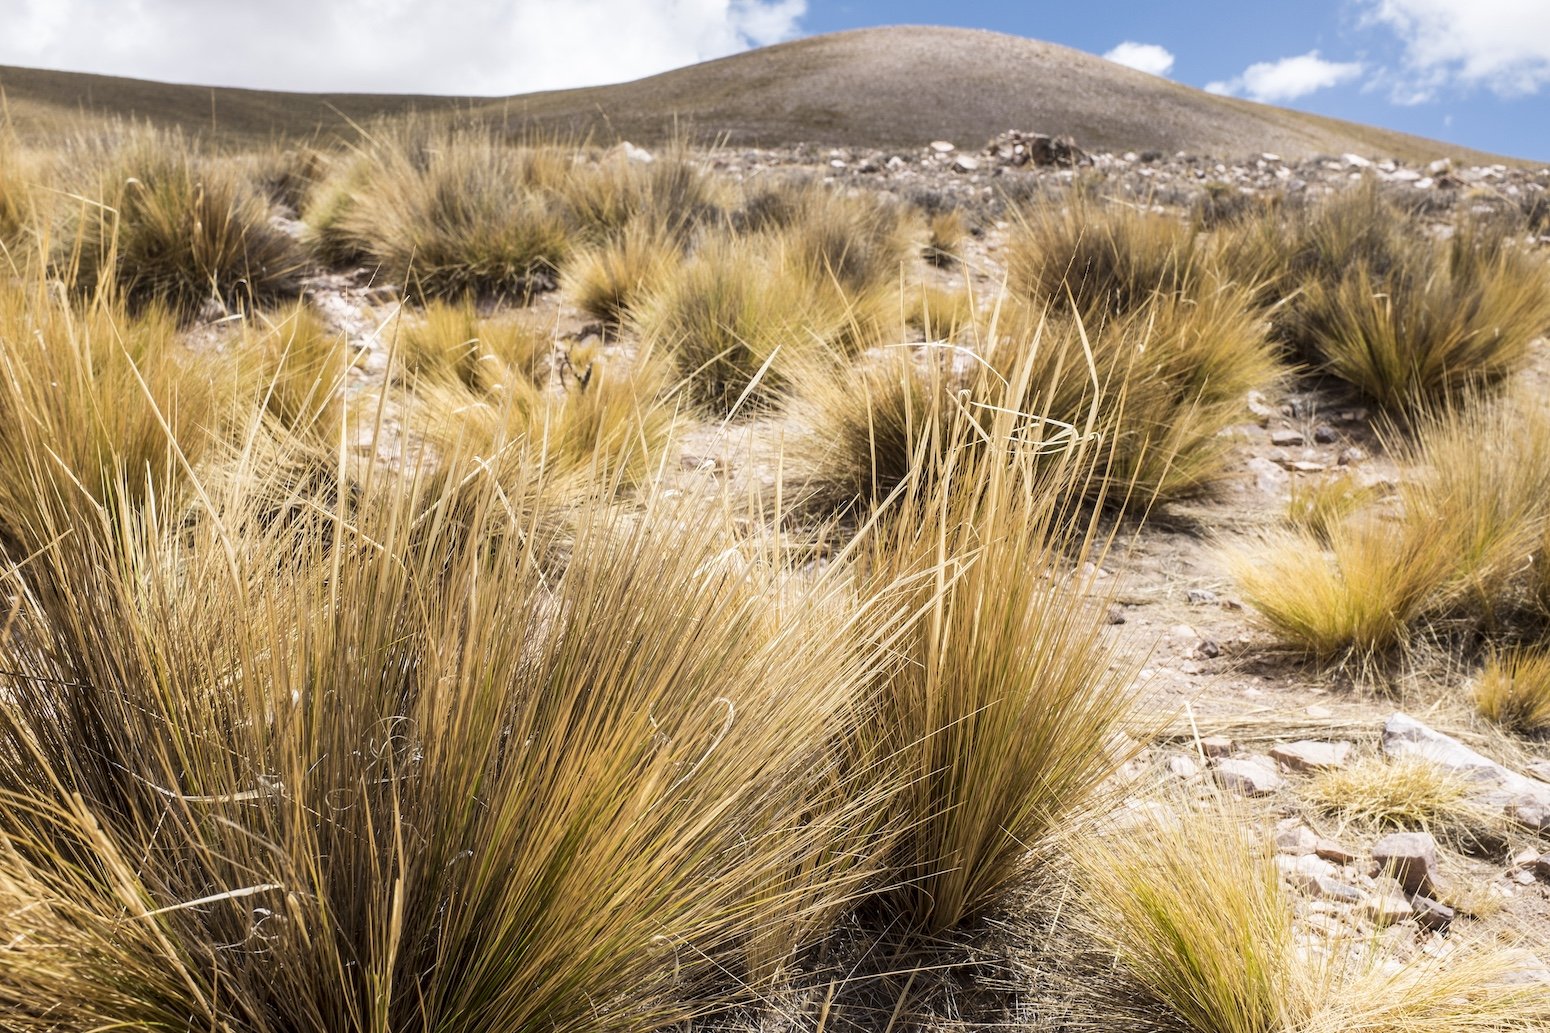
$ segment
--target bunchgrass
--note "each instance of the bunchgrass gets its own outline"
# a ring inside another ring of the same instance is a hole
[[[1400,412],[1457,400],[1469,391],[1496,385],[1527,363],[1530,343],[1550,328],[1550,274],[1536,256],[1506,244],[1482,242],[1469,233],[1459,233],[1443,251],[1418,241],[1384,277],[1358,264],[1333,283],[1315,282],[1297,304],[1309,348],[1320,369],[1352,384],[1383,407]]]
[[[1129,314],[1154,298],[1192,291],[1201,279],[1205,265],[1192,228],[1172,216],[1149,213],[1123,205],[1076,200],[1063,208],[1047,201],[1022,211],[1005,246],[1008,286],[1017,295],[1040,305],[1073,300],[1079,313],[1095,324],[1107,317]]]
[[[1253,606],[1261,622],[1285,644],[1321,660],[1363,662],[1397,654],[1412,640],[1417,624],[1450,579],[1455,559],[1444,542],[1373,517],[1347,521],[1328,529],[1327,541],[1309,531],[1279,534],[1230,553],[1229,561],[1245,600]]]
[[[552,288],[561,262],[571,244],[564,203],[555,188],[569,166],[548,148],[517,146],[480,130],[439,130],[414,125],[375,131],[335,173],[335,183],[322,185],[306,217],[325,255],[365,263],[390,284],[405,285],[422,298],[458,298],[468,294],[524,301],[535,292]]]
[[[1199,1033],[1316,1033],[1357,1030],[1373,1033],[1418,1033],[1423,1030],[1529,1031],[1544,1021],[1548,1010],[1541,989],[1522,979],[1523,957],[1509,949],[1479,943],[1455,943],[1446,958],[1423,952],[1407,960],[1374,938],[1343,936],[1293,921],[1293,899],[1282,883],[1267,836],[1254,831],[1253,821],[1227,808],[1185,804],[1154,815],[1141,826],[1085,839],[1077,855],[1084,894],[1079,904],[1093,936],[1108,947],[1121,970],[1147,998],[1183,1028]],[[1107,981],[1104,996],[1092,995],[1100,1015],[1124,992]]]
[[[1287,521],[1296,531],[1305,532],[1322,542],[1330,541],[1332,534],[1351,517],[1369,508],[1380,499],[1381,492],[1375,486],[1365,483],[1351,473],[1340,473],[1316,479],[1300,479],[1293,482],[1288,502]]]
[[[1090,323],[1011,303],[988,330],[987,361],[997,370],[1010,370],[1027,354],[1034,366],[1023,393],[1005,403],[1054,427],[1079,427],[1104,439],[1105,466],[1095,483],[1111,505],[1142,507],[1206,492],[1224,476],[1227,442],[1221,433],[1239,419],[1246,392],[1271,386],[1281,372],[1259,321],[1240,288],[1218,287],[1195,298],[1161,294],[1125,315]]]
[[[301,437],[315,437],[323,441],[337,441],[342,417],[341,393],[352,358],[346,336],[329,329],[319,315],[302,303],[270,314],[261,314],[248,321],[237,349],[239,388],[259,393],[263,406],[284,428]]]
[[[642,222],[632,222],[594,248],[576,256],[569,265],[562,280],[562,287],[579,308],[600,320],[607,328],[618,329],[645,295],[659,283],[683,258],[671,233]]]
[[[899,796],[899,837],[889,861],[896,888],[884,896],[887,913],[908,927],[930,935],[955,927],[1002,905],[1037,853],[1071,816],[1092,806],[1105,779],[1126,759],[1114,741],[1132,717],[1133,665],[1104,634],[1104,594],[1091,577],[1073,572],[1087,560],[1100,561],[1105,539],[1075,507],[1089,459],[1075,442],[1058,469],[1027,454],[1017,440],[1015,418],[1006,412],[988,419],[987,442],[974,452],[948,446],[932,459],[940,469],[874,523],[864,558],[869,587],[914,619],[895,649],[901,662],[879,685],[877,715],[856,737],[865,756],[876,758],[903,788]]]
[[[1470,798],[1474,789],[1466,778],[1424,757],[1385,758],[1372,755],[1346,767],[1318,772],[1298,788],[1310,805],[1340,822],[1367,831],[1424,831],[1466,850],[1500,846],[1506,821],[1498,813]]]
[[[599,1031],[659,1028],[701,1007],[684,995],[685,977],[709,978],[743,956],[749,930],[793,929],[788,943],[761,942],[759,958],[786,957],[855,886],[831,861],[835,830],[854,823],[845,808],[879,790],[875,780],[828,809],[803,796],[886,659],[842,576],[792,575],[757,542],[729,537],[720,521],[658,501],[635,518],[593,507],[573,520],[573,547],[563,567],[544,566],[529,534],[543,516],[514,513],[479,464],[450,471],[472,522],[446,508],[445,482],[382,468],[365,476],[359,504],[337,510],[312,540],[248,517],[267,471],[250,463],[247,475],[204,486],[199,518],[149,511],[138,521],[93,511],[40,523],[44,548],[28,559],[47,595],[9,568],[0,732],[0,905],[11,920],[0,954],[0,1003],[12,1028],[28,1030],[240,1024],[249,1029]],[[470,528],[502,528],[456,549],[444,546]],[[90,520],[116,522],[115,535],[79,535]]]
[[[707,241],[692,258],[663,279],[659,287],[642,302],[633,323],[650,349],[671,357],[695,404],[713,414],[766,409],[788,393],[795,371],[822,351],[822,330],[832,326],[830,313],[818,311],[810,284],[772,253],[724,237]]]
[[[133,306],[160,305],[190,319],[209,302],[227,309],[266,304],[296,292],[307,259],[297,241],[271,222],[271,205],[234,162],[194,154],[178,138],[150,135],[131,139],[106,158],[90,198],[74,202],[73,219],[63,238],[60,264],[84,292],[122,298]]]
[[[513,315],[481,316],[474,301],[467,297],[459,302],[433,301],[417,314],[403,314],[397,328],[397,350],[405,375],[413,382],[440,383],[456,382],[472,390],[483,391],[516,375],[541,386],[546,380],[552,364],[553,344],[550,333],[533,322]]]
[[[1519,649],[1505,651],[1491,657],[1476,679],[1473,694],[1476,709],[1485,718],[1519,733],[1529,735],[1540,735],[1550,730],[1550,655],[1538,650]]]

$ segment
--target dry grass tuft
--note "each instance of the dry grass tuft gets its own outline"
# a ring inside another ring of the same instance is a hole
[[[1304,334],[1320,368],[1350,383],[1385,408],[1398,411],[1419,409],[1458,399],[1471,390],[1497,385],[1527,362],[1529,343],[1550,328],[1550,277],[1541,259],[1507,244],[1476,240],[1472,234],[1457,234],[1442,254],[1420,241],[1381,278],[1365,265],[1352,266],[1335,284],[1312,283],[1298,304]]]
[[[552,363],[553,343],[550,334],[533,323],[515,316],[481,317],[471,298],[457,302],[433,301],[416,317],[405,316],[399,330],[398,351],[408,377],[419,383],[458,383],[474,391],[485,391],[517,375],[540,386],[546,381]]]
[[[1423,1030],[1530,1031],[1550,1015],[1541,988],[1521,980],[1522,957],[1510,949],[1461,943],[1444,958],[1423,953],[1405,962],[1374,941],[1355,941],[1297,926],[1268,842],[1232,812],[1189,805],[1152,818],[1145,826],[1083,841],[1080,855],[1084,913],[1094,936],[1109,947],[1124,972],[1184,1028],[1201,1033],[1418,1033]]]
[[[822,334],[833,326],[831,314],[819,311],[809,284],[772,253],[724,237],[708,241],[643,302],[634,323],[651,350],[671,357],[696,406],[722,416],[740,408],[744,411],[764,410],[785,396],[797,369],[823,351]]]
[[[1364,483],[1350,473],[1341,474],[1315,479],[1298,479],[1291,487],[1287,516],[1288,523],[1297,531],[1306,533],[1321,542],[1330,543],[1334,531],[1355,515],[1369,508],[1379,499],[1381,492],[1377,487]]]
[[[177,139],[152,136],[133,139],[109,158],[99,177],[95,202],[80,201],[64,242],[70,251],[59,260],[84,292],[122,298],[134,306],[162,305],[190,318],[211,301],[228,308],[267,304],[295,292],[306,260],[298,242],[270,222],[270,204],[233,163],[196,156]]]
[[[457,298],[466,295],[524,300],[534,292],[552,288],[561,261],[571,247],[564,203],[554,187],[563,180],[569,163],[549,148],[522,148],[480,131],[436,131],[410,124],[406,128],[377,130],[335,174],[334,182],[321,187],[306,216],[323,254],[333,259],[359,261],[373,267],[390,283],[407,285],[424,298]]]
[[[1039,304],[1062,303],[1070,296],[1085,320],[1097,325],[1106,317],[1129,314],[1153,299],[1193,290],[1199,283],[1203,262],[1192,227],[1174,217],[1143,212],[1124,205],[1078,201],[1062,208],[1048,202],[1023,211],[1005,247],[1009,287],[1019,296]]]
[[[878,687],[878,712],[858,735],[859,746],[900,784],[897,844],[889,860],[895,887],[885,897],[889,913],[918,931],[933,934],[956,926],[1003,902],[1030,859],[1074,814],[1091,805],[1100,786],[1126,758],[1114,741],[1131,717],[1134,666],[1104,634],[1104,601],[1090,580],[1070,571],[1100,557],[1103,543],[1094,526],[1073,510],[1088,463],[1077,447],[1057,470],[1023,451],[1012,413],[989,419],[988,445],[971,453],[950,445],[934,458],[939,467],[919,490],[905,493],[868,536],[864,560],[869,593],[914,617],[907,634],[893,647],[901,662]]]
[[[456,380],[423,383],[416,389],[423,406],[424,434],[450,454],[476,456],[501,478],[511,471],[561,486],[571,481],[632,486],[645,483],[664,458],[679,426],[679,415],[669,392],[670,378],[663,361],[646,352],[631,362],[624,359],[594,361],[586,381],[569,380],[556,391],[545,390],[521,375],[510,376],[477,393]]]
[[[643,298],[660,283],[682,259],[679,249],[670,232],[652,227],[642,222],[632,222],[600,245],[575,257],[568,266],[561,285],[578,307],[611,328],[621,327]]]
[[[1310,532],[1282,534],[1229,553],[1229,562],[1245,599],[1254,607],[1260,619],[1279,639],[1324,661],[1366,661],[1395,653],[1409,643],[1415,624],[1450,578],[1455,559],[1443,542],[1387,525],[1375,518],[1354,520],[1330,528],[1327,542]]]
[[[1391,760],[1372,755],[1344,768],[1319,772],[1302,785],[1302,792],[1315,807],[1344,821],[1376,829],[1442,830],[1479,817],[1479,811],[1468,803],[1471,785],[1459,776],[1425,758],[1402,758]]]
[[[1477,678],[1474,689],[1474,700],[1478,712],[1487,719],[1524,735],[1538,735],[1550,731],[1550,655],[1537,650],[1514,650],[1495,655],[1488,662]]]
[[[288,309],[247,322],[239,347],[238,372],[240,387],[258,392],[263,406],[282,427],[301,437],[313,437],[325,442],[337,442],[343,410],[340,396],[351,360],[350,347],[343,334],[329,330],[320,317],[307,306],[299,304]]]
[[[1105,468],[1096,484],[1112,505],[1144,506],[1204,492],[1224,476],[1227,443],[1220,433],[1239,419],[1247,391],[1269,388],[1280,373],[1271,348],[1243,290],[1223,286],[1192,300],[1178,295],[1160,296],[1125,316],[1087,325],[1067,319],[1048,319],[1036,310],[1011,308],[987,332],[993,342],[986,357],[996,370],[1011,370],[1023,355],[1031,355],[1033,370],[1025,389],[1006,403],[1045,422],[1098,434],[1104,440]]]
[[[928,241],[923,255],[931,264],[949,268],[960,260],[963,240],[969,233],[967,222],[959,209],[954,208],[929,214],[927,220]]]

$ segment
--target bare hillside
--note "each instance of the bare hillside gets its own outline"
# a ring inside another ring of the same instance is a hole
[[[0,68],[0,82],[17,125],[46,128],[77,111],[145,118],[198,130],[264,138],[346,130],[352,120],[417,111],[466,114],[508,128],[650,141],[680,131],[742,145],[781,146],[800,142],[886,148],[915,147],[940,137],[973,146],[1010,127],[1073,136],[1085,150],[1163,150],[1228,156],[1270,151],[1292,158],[1351,152],[1416,161],[1447,155],[1476,163],[1498,160],[1495,156],[1391,131],[1206,93],[1057,45],[980,30],[904,26],[850,31],[793,41],[623,84],[486,99],[393,95],[295,94],[171,85],[68,73]]]

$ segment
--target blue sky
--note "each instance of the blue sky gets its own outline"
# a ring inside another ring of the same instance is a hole
[[[1289,0],[1266,2],[1123,0],[937,0],[334,0],[0,0],[0,62],[194,83],[279,89],[496,95],[626,80],[761,45],[838,29],[902,23],[957,25],[1024,35],[1114,57],[1186,84],[1420,134],[1486,150],[1550,161],[1550,0]]]

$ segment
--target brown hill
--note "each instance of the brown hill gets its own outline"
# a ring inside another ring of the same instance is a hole
[[[173,85],[90,75],[0,68],[0,82],[17,125],[47,126],[76,111],[142,118],[252,138],[341,131],[354,121],[409,112],[454,112],[517,129],[650,141],[681,130],[738,144],[777,146],[799,142],[885,148],[915,147],[940,137],[973,146],[1010,127],[1072,136],[1087,150],[1164,150],[1231,156],[1271,151],[1293,158],[1349,152],[1417,161],[1447,155],[1474,162],[1507,160],[1457,146],[1354,123],[1206,93],[1054,44],[977,30],[905,26],[840,32],[781,44],[621,84],[485,99],[363,94],[297,94]]]

